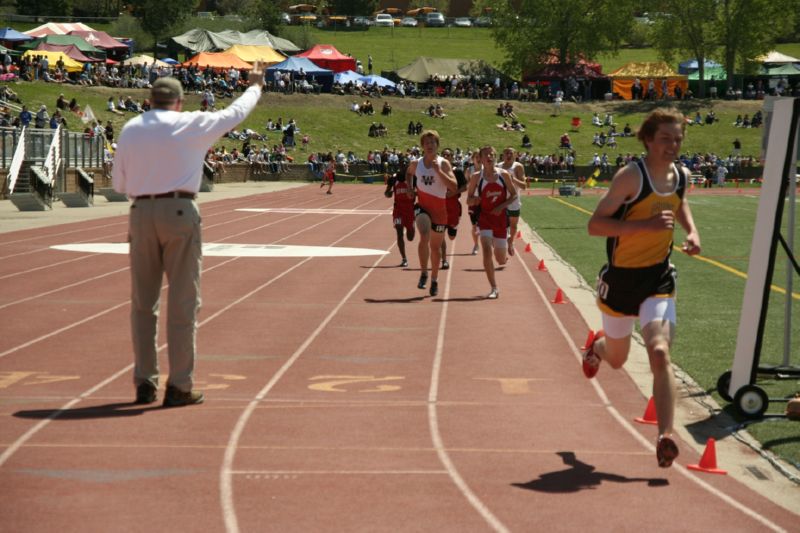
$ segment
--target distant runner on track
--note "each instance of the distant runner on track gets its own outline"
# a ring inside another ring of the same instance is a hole
[[[451,164],[437,154],[439,147],[439,134],[432,129],[422,133],[420,143],[423,150],[423,156],[411,162],[407,171],[407,180],[414,183],[417,199],[415,214],[420,237],[418,249],[421,273],[417,288],[424,289],[428,281],[428,264],[430,259],[431,270],[429,295],[434,296],[438,295],[438,274],[441,258],[441,246],[447,223],[446,195],[448,191],[456,191],[458,182],[453,174]]]
[[[414,192],[411,184],[407,181],[406,168],[401,168],[398,172],[388,178],[384,194],[388,198],[394,197],[394,202],[392,216],[393,223],[397,236],[397,243],[402,259],[400,267],[407,267],[408,265],[403,234],[405,228],[407,238],[409,242],[413,241],[415,235],[414,218]]]

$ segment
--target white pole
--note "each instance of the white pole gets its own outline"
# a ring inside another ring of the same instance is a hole
[[[792,309],[793,281],[795,274],[793,262],[790,256],[793,255],[795,222],[797,175],[793,168],[790,177],[788,200],[787,237],[786,242],[789,250],[786,261],[786,295],[785,302],[784,335],[783,366],[788,368],[790,360],[792,329]]]

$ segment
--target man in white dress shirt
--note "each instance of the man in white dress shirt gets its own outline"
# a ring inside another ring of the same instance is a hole
[[[218,112],[182,112],[183,92],[179,81],[173,78],[160,78],[153,85],[151,92],[152,110],[129,121],[121,131],[114,160],[113,179],[114,190],[127,194],[132,201],[129,224],[131,279],[131,324],[135,360],[133,380],[136,387],[136,403],[147,404],[155,401],[159,374],[157,354],[157,325],[163,272],[169,283],[167,329],[169,372],[163,405],[167,407],[197,404],[205,400],[202,393],[192,390],[195,353],[196,315],[200,305],[201,242],[201,218],[195,198],[201,184],[203,160],[208,148],[222,136],[242,122],[255,107],[262,92],[264,79],[262,66],[257,62],[249,75],[249,88],[227,108]]]

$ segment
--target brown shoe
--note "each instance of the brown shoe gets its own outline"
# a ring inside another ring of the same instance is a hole
[[[156,387],[151,383],[146,381],[137,386],[135,404],[149,404],[155,402],[157,398]]]
[[[184,392],[172,386],[168,385],[166,391],[163,402],[163,407],[177,407],[203,403],[204,397],[203,393],[196,391],[192,391]]]

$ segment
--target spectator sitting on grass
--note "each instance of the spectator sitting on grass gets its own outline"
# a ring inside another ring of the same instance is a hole
[[[592,125],[598,127],[602,127],[602,123],[600,118],[597,112],[596,111],[593,115],[592,120]]]
[[[571,141],[569,137],[568,133],[565,132],[561,137],[560,140],[560,147],[562,148],[566,148],[570,149],[572,148]]]
[[[361,109],[358,103],[359,102],[353,101],[350,107],[350,111],[354,112],[359,115],[363,114],[362,113]]]
[[[382,115],[386,116],[391,115],[392,111],[392,107],[391,106],[388,102],[384,102],[384,104],[382,110]]]

